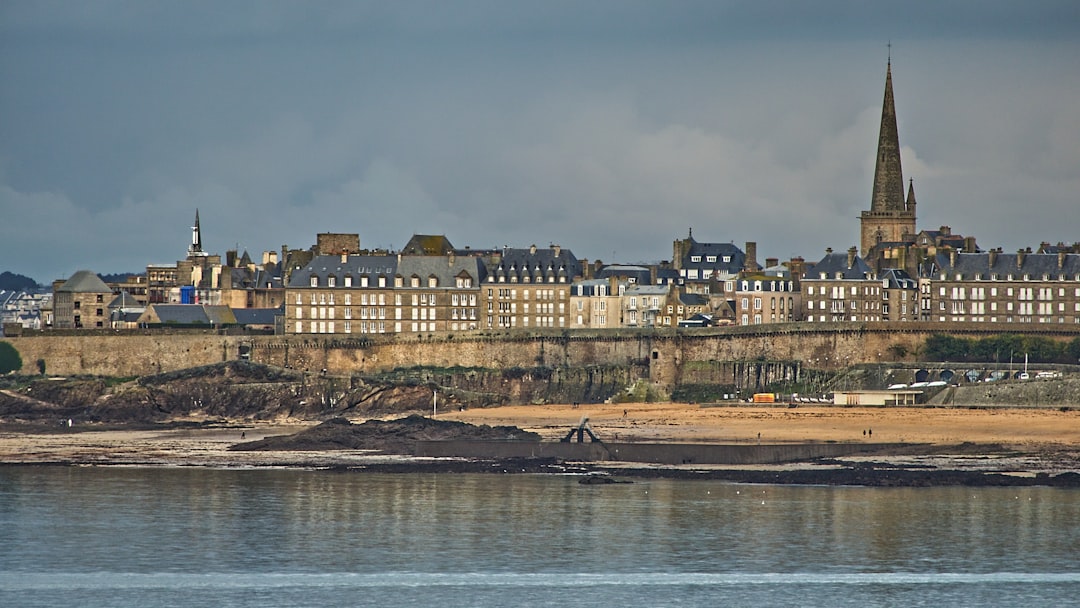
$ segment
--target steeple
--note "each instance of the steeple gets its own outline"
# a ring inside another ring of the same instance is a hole
[[[887,69],[884,97],[880,126],[871,207],[872,212],[905,210],[899,142],[891,74],[891,57]]]
[[[884,98],[881,117],[871,204],[870,209],[862,212],[860,218],[861,248],[863,257],[871,257],[871,250],[881,243],[897,244],[910,241],[916,232],[916,205],[914,196],[913,181],[909,188],[908,198],[905,202],[901,165],[900,150],[891,73],[891,46],[887,67]]]
[[[200,256],[207,255],[202,251],[201,240],[201,232],[199,212],[196,208],[195,223],[192,229],[192,242],[188,250],[188,256]]]
[[[916,201],[913,183],[913,179],[909,178],[909,187],[906,202],[906,210],[914,215],[916,206]]]

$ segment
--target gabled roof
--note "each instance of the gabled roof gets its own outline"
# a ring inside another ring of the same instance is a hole
[[[62,285],[56,290],[60,292],[87,293],[112,293],[111,288],[96,274],[88,270],[80,270],[73,275]]]
[[[150,322],[152,318],[156,318],[158,323],[189,324],[210,324],[203,306],[198,304],[150,304],[140,320]]]
[[[125,290],[123,290],[108,304],[108,308],[112,309],[123,308],[143,308],[143,305],[141,304]]]

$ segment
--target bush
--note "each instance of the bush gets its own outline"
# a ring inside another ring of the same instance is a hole
[[[5,374],[14,371],[19,371],[22,367],[22,362],[21,357],[16,349],[9,342],[0,342],[0,373]]]

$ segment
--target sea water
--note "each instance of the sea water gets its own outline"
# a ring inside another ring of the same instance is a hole
[[[0,606],[87,606],[152,608],[170,606],[610,606],[792,605],[807,606],[1063,606],[1080,602],[1080,490],[1044,488],[918,488],[792,487],[700,481],[647,480],[623,485],[581,485],[574,476],[478,474],[384,474],[295,470],[223,470],[178,468],[0,467]]]

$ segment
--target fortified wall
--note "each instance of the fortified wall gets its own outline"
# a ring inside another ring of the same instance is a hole
[[[494,369],[599,366],[643,370],[649,381],[662,388],[687,383],[728,383],[745,386],[758,385],[764,376],[797,376],[804,369],[834,371],[863,363],[897,361],[896,352],[908,352],[914,359],[928,336],[944,331],[940,324],[822,324],[818,323],[706,329],[645,331],[611,330],[600,331],[446,334],[404,339],[384,335],[346,340],[306,336],[267,336],[225,335],[215,332],[160,334],[138,332],[106,334],[53,335],[48,332],[7,339],[21,354],[24,374],[36,374],[42,360],[49,375],[76,375],[135,376],[148,375],[239,359],[301,370],[336,374],[373,373],[406,367],[423,366],[440,368],[467,367]],[[1023,325],[1018,327],[1000,326],[991,331],[953,327],[950,336],[974,337],[1013,333],[1068,340],[1080,335],[1080,326]]]

